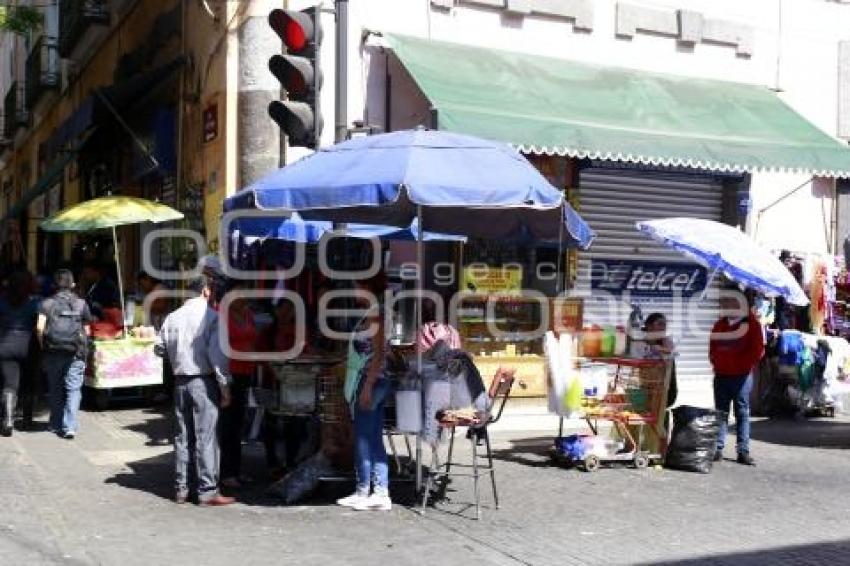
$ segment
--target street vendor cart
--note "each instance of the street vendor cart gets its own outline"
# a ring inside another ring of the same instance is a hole
[[[670,361],[662,360],[619,358],[600,358],[593,361],[607,364],[614,372],[608,391],[599,396],[586,396],[583,401],[585,420],[595,436],[599,436],[600,422],[611,423],[615,435],[622,441],[610,443],[606,448],[588,453],[580,464],[587,471],[596,471],[602,462],[632,462],[637,469],[646,468],[650,463],[662,460],[666,450],[667,438],[665,415],[672,365]]]
[[[163,385],[163,371],[162,358],[154,354],[154,339],[122,338],[93,341],[84,384],[95,391],[95,404],[100,409],[106,408],[111,397],[117,396],[112,390]]]
[[[110,195],[90,200],[65,208],[52,217],[41,222],[40,229],[51,232],[85,232],[101,230],[110,230],[112,236],[114,257],[118,271],[119,307],[115,320],[111,321],[115,332],[104,332],[101,339],[95,339],[89,360],[85,385],[96,391],[96,403],[99,408],[105,408],[111,396],[111,390],[162,384],[162,360],[154,355],[152,335],[132,337],[127,333],[127,321],[117,227],[148,222],[157,223],[179,220],[184,216],[181,212],[159,203],[135,197]]]

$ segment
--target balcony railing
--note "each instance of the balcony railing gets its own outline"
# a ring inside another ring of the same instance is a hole
[[[109,13],[106,0],[61,0],[59,16],[59,54],[65,58],[69,57],[78,42],[91,24],[109,24]]]
[[[36,42],[26,61],[26,109],[32,109],[43,94],[49,90],[58,88],[60,79],[59,68],[58,41],[54,38],[42,35]]]
[[[5,138],[9,139],[13,138],[18,127],[24,127],[28,125],[29,119],[29,115],[26,109],[23,105],[24,95],[24,85],[18,82],[14,82],[11,86],[4,99],[4,114],[3,133]]]
[[[0,115],[0,154],[10,147],[12,145],[12,141],[10,137],[6,135],[6,131],[5,126],[6,122],[5,115]]]

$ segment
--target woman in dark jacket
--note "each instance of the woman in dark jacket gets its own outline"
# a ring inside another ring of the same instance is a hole
[[[17,271],[10,276],[5,294],[0,299],[0,379],[2,379],[2,403],[0,403],[0,412],[2,416],[0,423],[0,435],[7,437],[12,435],[17,396],[35,325],[38,307],[37,303],[31,296],[32,278],[28,271]]]

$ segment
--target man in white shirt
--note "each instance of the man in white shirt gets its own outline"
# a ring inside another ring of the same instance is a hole
[[[230,401],[228,360],[221,351],[218,333],[218,313],[213,309],[215,279],[222,276],[216,268],[206,268],[204,274],[193,286],[201,295],[187,300],[184,305],[167,316],[160,331],[156,349],[159,355],[169,357],[175,377],[175,416],[176,420],[175,449],[176,488],[175,501],[179,504],[185,503],[189,496],[189,447],[194,444],[197,481],[198,503],[203,506],[219,506],[234,503],[234,498],[222,496],[218,489],[218,475],[219,449],[217,434],[219,406],[226,407]]]

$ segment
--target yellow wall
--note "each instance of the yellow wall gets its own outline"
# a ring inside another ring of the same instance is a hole
[[[251,2],[213,2],[208,4],[215,12],[211,16],[200,2],[182,0],[184,20],[183,38],[159,53],[155,64],[162,64],[182,51],[191,57],[191,63],[182,70],[182,102],[177,114],[183,117],[178,128],[178,194],[182,194],[182,187],[188,184],[203,187],[205,202],[204,218],[208,241],[216,241],[222,198],[235,190],[236,174],[228,169],[235,166],[234,140],[227,141],[229,132],[235,132],[235,96],[227,97],[228,88],[235,92],[235,70],[227,67],[235,62],[236,29],[246,4]],[[40,143],[45,142],[95,88],[112,84],[114,72],[121,56],[144,44],[157,16],[181,4],[181,0],[139,0],[119,23],[115,24],[96,52],[79,71],[77,79],[55,99],[26,133],[23,141],[7,154],[5,167],[0,171],[0,179],[12,178],[18,194],[37,182],[37,149]],[[218,137],[210,142],[204,142],[202,113],[211,103],[218,106]],[[77,203],[81,193],[78,179],[72,179],[67,170],[64,179],[64,206]],[[31,269],[36,265],[36,219],[30,222],[29,235],[24,235]],[[69,235],[64,242],[64,253],[69,256],[75,237]],[[28,165],[29,173],[21,173]],[[175,101],[180,93],[174,93]]]

